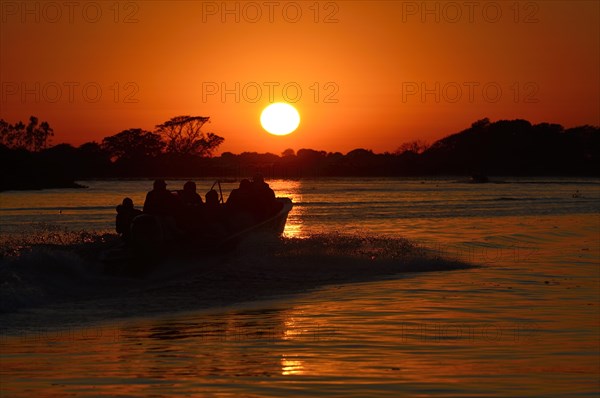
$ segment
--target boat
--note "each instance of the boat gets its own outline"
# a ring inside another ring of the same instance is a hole
[[[224,228],[194,233],[184,233],[176,228],[173,221],[147,214],[138,215],[132,222],[132,234],[130,242],[123,244],[106,252],[102,258],[106,273],[124,275],[145,273],[156,264],[173,255],[195,257],[230,252],[242,241],[248,238],[266,235],[278,237],[283,234],[289,213],[293,207],[292,199],[283,197],[279,197],[275,199],[277,209],[275,213],[250,224],[234,230]]]
[[[470,181],[468,182],[478,184],[486,183],[490,182],[489,178],[486,175],[482,174],[473,174],[472,176],[471,174]]]

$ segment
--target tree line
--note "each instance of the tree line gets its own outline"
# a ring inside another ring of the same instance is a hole
[[[138,128],[128,129],[104,138],[100,143],[94,141],[85,143],[76,148],[69,144],[48,145],[54,132],[47,122],[38,123],[38,119],[31,115],[29,124],[19,122],[12,124],[0,119],[0,160],[3,172],[0,190],[60,187],[76,187],[74,181],[80,179],[120,177],[140,177],[162,175],[166,172],[177,173],[179,169],[186,167],[199,160],[210,157],[225,139],[211,132],[204,132],[203,127],[210,119],[209,117],[184,115],[174,117],[163,123],[156,126],[153,132]]]
[[[345,154],[304,148],[299,150],[287,149],[281,154],[246,152],[239,154],[225,152],[218,156],[212,156],[225,139],[215,134],[203,132],[203,128],[210,118],[201,116],[176,116],[159,125],[152,132],[137,128],[125,130],[105,138],[100,142],[89,142],[76,147],[66,144],[48,145],[53,132],[49,125],[32,116],[28,124],[20,122],[12,125],[0,119],[0,160],[2,168],[1,190],[71,186],[75,180],[99,178],[208,177],[229,177],[240,178],[259,172],[270,178],[288,178],[342,176],[490,175],[561,175],[598,176],[600,168],[600,128],[587,125],[566,129],[558,124],[547,123],[533,124],[523,119],[491,121],[487,118],[476,121],[466,129],[441,139],[430,145],[420,140],[403,143],[393,152],[377,153],[360,147]]]

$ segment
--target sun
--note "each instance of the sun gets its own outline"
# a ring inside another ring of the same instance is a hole
[[[262,111],[260,119],[262,127],[271,134],[276,135],[286,135],[291,133],[296,130],[300,122],[300,116],[297,110],[292,105],[285,103],[273,103],[268,106]]]

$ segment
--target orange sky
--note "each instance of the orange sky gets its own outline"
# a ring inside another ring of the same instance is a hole
[[[207,129],[226,138],[219,151],[281,152],[287,148],[307,148],[345,152],[360,147],[380,152],[392,151],[405,141],[420,139],[430,142],[465,128],[478,118],[503,119],[524,118],[534,122],[550,121],[565,125],[600,124],[600,3],[596,1],[483,2],[359,1],[318,2],[308,1],[206,2],[136,1],[21,2],[3,0],[0,4],[0,78],[1,84],[0,117],[12,123],[35,115],[55,128],[54,143],[67,142],[77,145],[136,127],[150,129],[176,115],[190,114],[212,117]],[[259,114],[269,102],[269,86],[276,101],[293,100],[303,119],[298,130],[287,137],[270,136],[260,127]],[[223,98],[222,88],[229,90]]]

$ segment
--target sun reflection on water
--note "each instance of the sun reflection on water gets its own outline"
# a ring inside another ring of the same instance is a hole
[[[281,358],[281,374],[285,376],[290,375],[300,375],[304,373],[304,365],[303,361],[296,359],[289,359],[284,354]]]
[[[302,182],[295,180],[274,180],[269,182],[271,187],[280,197],[288,197],[293,201],[294,205],[288,216],[288,219],[285,227],[284,234],[286,237],[293,238],[299,238],[304,236],[303,227],[303,223],[305,208],[299,205],[299,204],[303,202],[302,187]]]

